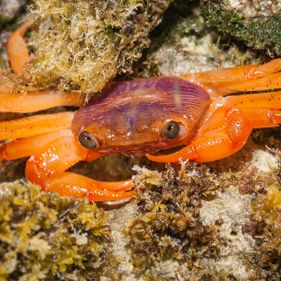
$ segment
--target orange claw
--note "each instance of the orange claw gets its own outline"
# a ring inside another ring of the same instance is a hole
[[[239,103],[242,101],[242,108],[233,108],[229,106],[237,102],[237,97],[230,97],[226,100],[225,107],[218,108],[211,117],[204,122],[198,131],[197,135],[194,137],[189,145],[174,153],[166,155],[147,155],[147,159],[157,162],[162,162],[166,163],[171,162],[177,163],[181,160],[194,160],[197,162],[206,162],[218,160],[230,156],[242,148],[246,142],[253,128],[262,128],[278,126],[281,122],[281,111],[277,110],[272,110],[264,108],[259,108],[251,107],[252,101],[247,94],[245,97],[240,97]],[[269,96],[267,96],[268,101],[265,98],[255,102],[255,105],[266,103],[266,107],[270,108],[268,103],[272,103],[271,107],[278,106],[278,100],[277,100],[280,95],[274,96],[275,100]]]
[[[163,155],[155,155],[147,154],[146,157],[150,160],[155,162],[164,163],[177,163],[181,160],[195,160],[199,157],[198,156],[193,146],[191,145],[190,145],[174,153]]]
[[[116,182],[103,182],[94,180],[87,177],[70,172],[64,172],[70,167],[82,160],[89,160],[88,150],[81,146],[76,140],[74,135],[64,135],[59,132],[57,134],[58,138],[53,137],[51,141],[40,147],[38,151],[27,161],[25,174],[28,179],[34,183],[39,184],[44,191],[53,192],[57,192],[63,196],[86,197],[91,201],[111,201],[127,199],[131,198],[133,195],[133,191],[127,191],[134,187],[134,186],[131,180]],[[92,152],[90,156],[91,160],[97,159],[102,154]],[[29,139],[33,141],[33,138]]]
[[[59,137],[71,136],[72,134],[71,130],[61,130],[59,131],[46,134],[42,134],[30,137],[20,139],[4,143],[0,146],[0,159],[11,160],[19,159],[21,158],[28,157],[34,154],[34,148],[38,149],[39,150],[47,144],[55,140],[61,138]]]
[[[72,134],[71,136],[67,136],[56,139],[48,143],[38,151],[27,161],[25,173],[27,178],[33,182],[39,184],[44,190],[46,182],[55,176],[63,172],[85,158],[87,154],[87,150],[81,146],[76,142],[75,138]]]
[[[133,184],[132,181],[124,181],[112,183],[103,182],[97,181],[81,175],[70,172],[65,172],[53,178],[47,182],[45,191],[52,192],[57,192],[63,196],[70,196],[80,198],[87,197],[91,201],[113,201],[126,199],[130,199],[134,195],[134,191],[126,191],[133,188]]]

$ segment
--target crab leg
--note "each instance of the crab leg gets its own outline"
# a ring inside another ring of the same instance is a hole
[[[55,107],[62,106],[80,106],[82,103],[81,97],[76,93],[62,93],[54,91],[30,92],[26,94],[22,93],[16,93],[12,90],[8,88],[5,88],[5,85],[0,85],[0,96],[1,100],[0,107],[0,112],[7,112],[26,113],[39,111]]]
[[[75,112],[63,112],[61,113],[48,114],[36,115],[22,118],[14,120],[0,122],[0,140],[13,139],[24,138],[56,131],[64,129],[68,129],[71,128],[71,123]]]
[[[209,71],[194,73],[188,73],[182,76],[183,78],[191,81],[196,83],[197,82],[204,85],[211,85],[224,82],[231,82],[240,81],[259,78],[267,75],[273,73],[277,72],[281,70],[281,59],[275,59],[263,65],[252,65],[242,66],[231,68],[227,68],[217,69]]]
[[[80,97],[77,93],[62,93],[55,91],[30,91],[33,90],[27,87],[23,87],[23,92],[28,92],[25,94],[16,92],[17,86],[0,72],[1,77],[0,90],[1,101],[0,108],[0,112],[15,112],[22,113],[33,112],[59,106],[79,106],[83,103]],[[8,55],[11,67],[15,74],[20,75],[23,73],[29,57],[26,43],[23,37],[26,31],[32,26],[32,22],[27,22],[14,32],[12,34],[8,39],[7,48]]]
[[[30,156],[34,153],[34,148],[39,149],[39,150],[46,145],[46,144],[59,138],[72,135],[72,131],[70,130],[60,130],[62,131],[58,131],[51,133],[29,137],[8,142],[4,143],[0,146],[0,159],[11,160],[13,160],[23,158]]]
[[[27,30],[31,27],[32,23],[28,22],[27,22],[14,32],[12,34],[8,39],[7,48],[8,55],[11,67],[15,74],[20,75],[24,72],[25,65],[27,64],[29,58],[28,49],[26,45],[26,43],[23,37]]]
[[[273,74],[253,80],[247,80],[239,82],[223,83],[219,84],[215,86],[215,90],[221,95],[225,95],[237,92],[250,91],[263,91],[267,90],[280,89],[281,87],[281,73],[273,73]]]
[[[106,201],[126,199],[132,197],[133,193],[124,191],[132,189],[133,185],[131,181],[111,182],[101,182],[70,172],[64,172],[69,168],[78,162],[87,159],[88,150],[83,147],[76,141],[74,135],[70,136],[66,136],[53,141],[40,148],[27,162],[25,174],[28,179],[32,182],[40,185],[44,191],[54,191],[59,193],[64,196],[85,197],[92,201]],[[96,158],[102,156],[97,152]],[[91,159],[93,159],[93,151],[91,154]]]
[[[258,108],[277,109],[281,109],[281,91],[276,91],[278,92],[274,92],[255,94],[251,94],[239,96],[233,96],[225,97],[224,99],[223,106],[226,107],[231,107],[246,108],[250,109],[251,108]]]

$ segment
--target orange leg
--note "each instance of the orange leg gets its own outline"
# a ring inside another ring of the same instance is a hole
[[[78,107],[82,105],[83,101],[81,97],[78,93],[67,92],[53,91],[38,91],[29,87],[20,87],[8,77],[0,74],[0,97],[1,101],[0,106],[0,112],[5,112],[26,113],[40,111],[51,108],[62,106],[74,106]]]
[[[252,108],[248,109],[228,108],[223,107],[218,109],[208,121],[200,129],[190,144],[186,147],[172,154],[156,156],[152,155],[147,155],[148,159],[157,162],[177,162],[189,159],[194,160],[197,162],[207,162],[221,159],[230,156],[242,148],[246,142],[253,128],[274,127],[281,123],[281,111],[264,109],[265,108]]]
[[[252,65],[242,66],[231,68],[222,68],[209,71],[194,73],[188,73],[182,76],[185,79],[190,80],[194,80],[200,83],[206,84],[210,83],[214,83],[214,81],[218,81],[219,83],[224,82],[230,82],[254,79],[266,76],[266,75],[277,72],[281,70],[281,59],[276,59],[262,65]]]
[[[30,87],[26,87],[20,86],[14,82],[6,75],[0,73],[0,97],[1,101],[0,106],[0,112],[5,112],[26,113],[39,111],[55,107],[62,106],[81,106],[83,101],[78,93],[65,92],[53,91],[38,91]]]
[[[29,58],[28,49],[26,45],[26,43],[23,37],[26,32],[31,26],[32,24],[28,22],[28,23],[23,24],[19,29],[12,33],[12,34],[8,40],[7,46],[7,50],[10,63],[11,67],[15,74],[20,75],[24,72],[24,70]]]
[[[281,70],[281,59],[275,59],[263,65],[256,66],[256,65],[243,66],[232,68],[218,69],[204,72],[194,73],[189,73],[182,76],[185,79],[199,84],[207,89],[213,89],[217,94],[222,95],[226,95],[234,92],[243,91],[249,91],[271,89],[280,87],[279,83],[280,79],[280,74],[276,73]]]
[[[130,199],[134,195],[134,191],[127,191],[133,188],[133,184],[132,181],[124,181],[116,182],[111,186],[106,182],[96,181],[84,176],[70,172],[64,172],[56,176],[47,183],[45,191],[52,192],[56,192],[63,196],[69,196],[81,198],[86,197],[91,201],[113,201],[117,200]]]
[[[55,107],[62,106],[78,106],[82,105],[82,101],[80,96],[76,93],[62,93],[54,91],[36,91],[28,92],[27,94],[14,92],[14,89],[9,85],[0,85],[0,96],[1,100],[0,107],[0,112],[5,112],[26,113],[39,111]]]
[[[234,107],[246,109],[256,108],[273,109],[277,109],[275,110],[281,109],[281,91],[277,91],[279,92],[274,92],[255,94],[241,95],[235,96],[231,96],[223,98],[223,106],[226,107]],[[216,102],[215,100],[214,103]]]
[[[40,148],[27,162],[25,174],[28,179],[32,182],[40,185],[44,191],[54,191],[64,196],[85,197],[92,201],[111,201],[131,198],[134,192],[126,192],[134,187],[132,181],[110,182],[102,182],[91,179],[84,176],[69,172],[66,172],[66,170],[81,160],[86,160],[88,156],[88,150],[83,147],[76,141],[74,136],[72,135],[56,139]],[[97,153],[96,158],[100,157],[101,155]],[[91,152],[91,159],[93,159],[93,152]]]
[[[71,123],[75,112],[61,112],[63,113],[46,114],[31,116],[9,121],[0,122],[0,140],[13,139],[24,138],[43,134],[47,133],[71,128]]]
[[[51,133],[29,137],[8,142],[4,143],[0,146],[0,159],[10,160],[14,160],[22,158],[28,157],[34,154],[34,149],[39,150],[43,147],[50,142],[51,142],[62,137],[71,136],[73,131],[69,130],[60,130],[62,131],[58,131]]]
[[[237,92],[258,91],[271,90],[276,89],[280,89],[281,87],[281,73],[274,73],[257,79],[249,80],[234,82],[227,82],[218,84],[214,86],[215,91],[221,95],[225,95]]]
[[[21,87],[13,82],[0,71],[1,82],[0,80],[0,98],[1,96],[0,112],[15,112],[22,113],[33,112],[59,106],[80,106],[82,102],[80,95],[76,93],[63,93],[56,91],[38,91],[29,87]],[[33,24],[29,22],[24,24],[10,36],[7,45],[7,51],[11,67],[15,74],[19,75],[23,74],[25,67],[28,62],[28,49],[25,41],[23,37],[25,33]],[[20,89],[21,93],[16,92]],[[27,91],[27,95],[23,94]]]

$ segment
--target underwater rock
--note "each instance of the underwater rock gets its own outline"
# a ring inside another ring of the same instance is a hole
[[[163,14],[173,0],[136,1],[132,0],[128,1],[88,1],[84,0],[74,1],[58,1],[36,0],[29,10],[27,19],[34,22],[33,31],[29,40],[30,47],[35,51],[26,74],[26,81],[32,81],[33,86],[42,87],[53,86],[65,90],[75,90],[81,93],[94,93],[102,90],[107,83],[118,74],[131,72],[133,63],[141,57],[143,49],[148,48],[150,44],[149,33],[159,23]]]
[[[22,9],[26,2],[25,0],[1,0],[0,5],[0,27],[4,24],[10,21],[20,14],[21,9]]]

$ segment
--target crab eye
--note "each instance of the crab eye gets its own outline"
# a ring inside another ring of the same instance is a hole
[[[83,146],[87,148],[94,149],[92,148],[96,148],[98,147],[98,143],[95,137],[92,135],[87,131],[84,131],[80,133],[79,137],[79,141],[81,144]]]
[[[166,128],[164,128],[162,133],[163,137],[170,139],[176,138],[179,135],[180,131],[180,126],[177,122],[173,121],[168,121],[165,127]]]

